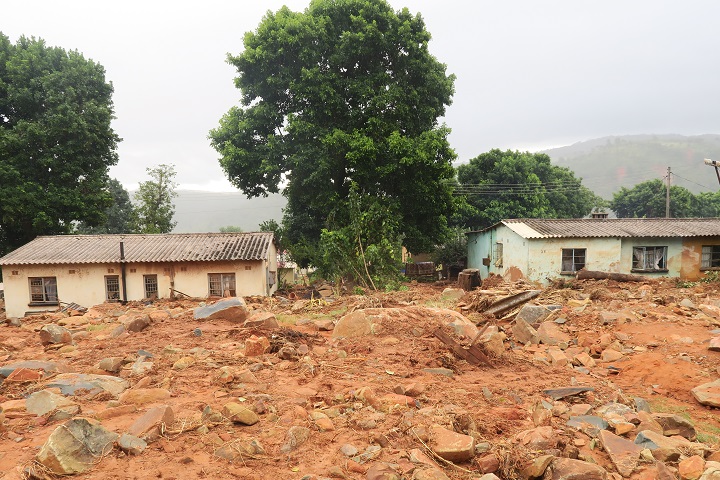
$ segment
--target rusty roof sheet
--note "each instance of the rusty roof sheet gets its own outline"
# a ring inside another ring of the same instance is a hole
[[[269,248],[273,241],[273,233],[265,232],[255,233],[209,233],[177,234],[142,234],[42,236],[0,258],[0,265],[49,264],[120,263],[120,243],[123,242],[126,262],[158,262],[264,260],[268,258]]]
[[[505,225],[522,237],[527,239],[540,238],[577,238],[600,237],[691,237],[720,236],[720,218],[638,218],[600,219],[585,218],[581,219],[506,219],[482,231],[487,231],[501,225]]]

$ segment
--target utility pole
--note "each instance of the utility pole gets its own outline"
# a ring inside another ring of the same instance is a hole
[[[670,213],[670,197],[671,175],[671,167],[668,166],[667,169],[666,193],[666,218],[671,218]]]

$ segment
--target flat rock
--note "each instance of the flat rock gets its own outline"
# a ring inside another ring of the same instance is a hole
[[[461,434],[447,429],[439,425],[431,426],[431,440],[434,452],[442,458],[449,461],[456,462],[462,462],[470,460],[474,456],[475,440],[472,436]]]
[[[678,415],[667,413],[657,413],[652,415],[655,421],[661,425],[663,429],[663,435],[668,436],[679,435],[691,441],[695,441],[697,435],[696,430],[692,422]]]
[[[122,316],[118,319],[127,331],[136,333],[141,331],[149,327],[152,320],[148,314],[130,314]]]
[[[277,318],[275,314],[271,312],[260,312],[252,315],[244,322],[243,326],[248,328],[271,329],[279,328],[279,324]]]
[[[548,467],[552,462],[556,456],[550,455],[543,455],[536,458],[527,466],[522,470],[522,478],[525,478],[529,479],[542,477],[544,473]]]
[[[541,426],[536,428],[518,433],[515,438],[520,443],[530,449],[537,450],[545,450],[558,447],[559,437],[555,431],[551,426]]]
[[[568,342],[572,339],[569,335],[560,329],[559,325],[550,321],[542,322],[537,329],[537,333],[541,342],[547,345],[557,345],[562,342]]]
[[[542,322],[546,318],[550,315],[552,311],[544,306],[538,305],[529,304],[525,304],[520,310],[516,317],[516,320],[520,319],[529,324],[533,324]]]
[[[720,351],[720,336],[715,336],[710,339],[708,347],[708,350],[713,351]]]
[[[56,376],[49,381],[45,386],[47,388],[59,388],[62,394],[71,396],[76,394],[78,391],[94,393],[106,392],[110,394],[114,397],[117,397],[129,387],[128,381],[118,377],[106,375],[85,374],[75,373],[64,373]]]
[[[340,318],[334,328],[332,333],[332,337],[337,338],[341,337],[346,338],[352,338],[370,335],[373,333],[374,319],[373,315],[366,310],[358,310]]]
[[[107,430],[99,425],[90,423],[87,419],[81,418],[71,420],[57,427],[49,437],[37,455],[36,460],[56,475],[66,475],[82,473],[92,468],[96,462],[111,450],[114,442],[118,438],[118,434]]]
[[[289,453],[295,450],[309,439],[310,435],[310,431],[307,427],[297,426],[291,426],[286,435],[286,441],[279,450],[283,453]]]
[[[691,442],[683,437],[677,436],[671,437],[667,437],[660,433],[649,430],[644,430],[639,432],[635,439],[635,443],[652,451],[653,455],[656,459],[664,462],[671,461],[677,461],[681,454],[686,455],[699,455],[704,456],[710,449],[706,446],[700,443]]]
[[[587,392],[595,391],[593,387],[565,387],[563,388],[549,389],[543,390],[543,394],[547,395],[556,400],[572,396],[575,396]]]
[[[637,466],[640,458],[640,452],[643,448],[631,441],[618,436],[606,430],[601,430],[598,436],[603,448],[610,458],[619,473],[624,477],[629,477]]]
[[[705,470],[705,459],[698,455],[694,455],[684,459],[678,464],[678,472],[682,480],[698,480],[703,474]]]
[[[522,344],[538,344],[540,340],[537,331],[527,322],[521,318],[517,317],[512,327],[512,332],[514,337],[516,341]]]
[[[127,433],[144,441],[150,443],[158,439],[169,427],[174,421],[174,411],[169,405],[161,405],[150,409],[142,416],[135,421],[129,428]]]
[[[234,297],[221,300],[213,304],[199,307],[194,310],[194,318],[197,320],[212,320],[221,319],[230,321],[236,323],[241,323],[245,321],[248,316],[249,312],[244,300],[239,297]]]
[[[547,480],[608,480],[608,473],[601,467],[595,464],[579,460],[567,458],[555,458],[547,470],[544,478]]]
[[[120,395],[119,399],[120,403],[141,405],[142,404],[156,403],[164,401],[170,398],[171,394],[168,390],[160,388],[135,388],[130,390],[126,390],[123,394]]]
[[[97,366],[99,369],[104,370],[111,373],[116,373],[120,371],[124,363],[124,357],[108,357],[101,360],[100,361]]]
[[[575,428],[592,437],[596,437],[602,431],[607,429],[609,425],[607,421],[601,417],[590,415],[582,415],[578,416],[571,416],[567,422],[568,426]]]
[[[691,390],[692,395],[697,401],[703,405],[715,407],[720,407],[720,379],[707,383],[706,383],[696,387]]]
[[[68,411],[74,411],[77,409],[77,405],[73,401],[62,395],[57,394],[47,390],[31,393],[25,401],[26,405],[26,409],[28,412],[38,416],[42,416],[54,410],[69,407],[73,407]]]

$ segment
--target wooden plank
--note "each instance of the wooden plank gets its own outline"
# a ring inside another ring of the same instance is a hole
[[[492,368],[493,366],[490,360],[480,349],[477,345],[473,345],[469,348],[465,348],[457,341],[439,327],[432,333],[450,348],[455,355],[467,361],[471,364],[477,366],[483,364]]]
[[[507,311],[536,297],[543,291],[541,290],[529,290],[506,297],[495,302],[486,308],[483,312],[495,315],[495,316],[500,315]]]
[[[577,272],[576,277],[578,280],[593,279],[608,279],[621,282],[644,282],[649,278],[638,275],[609,272],[593,271],[581,270]]]

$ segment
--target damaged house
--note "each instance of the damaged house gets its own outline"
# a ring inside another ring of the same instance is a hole
[[[493,273],[513,281],[521,279],[545,283],[554,278],[573,276],[581,269],[618,273],[632,273],[650,277],[667,276],[692,281],[702,278],[707,271],[720,270],[720,218],[626,218],[620,219],[590,218],[586,219],[512,219],[504,220],[483,230],[468,232],[468,268],[478,269],[482,279]]]
[[[105,302],[126,301],[183,296],[206,298],[233,296],[270,295],[276,291],[277,254],[272,232],[254,233],[148,234],[42,236],[0,258],[5,290],[6,313],[8,317],[21,317],[34,312],[53,311],[68,303],[90,306]]]

